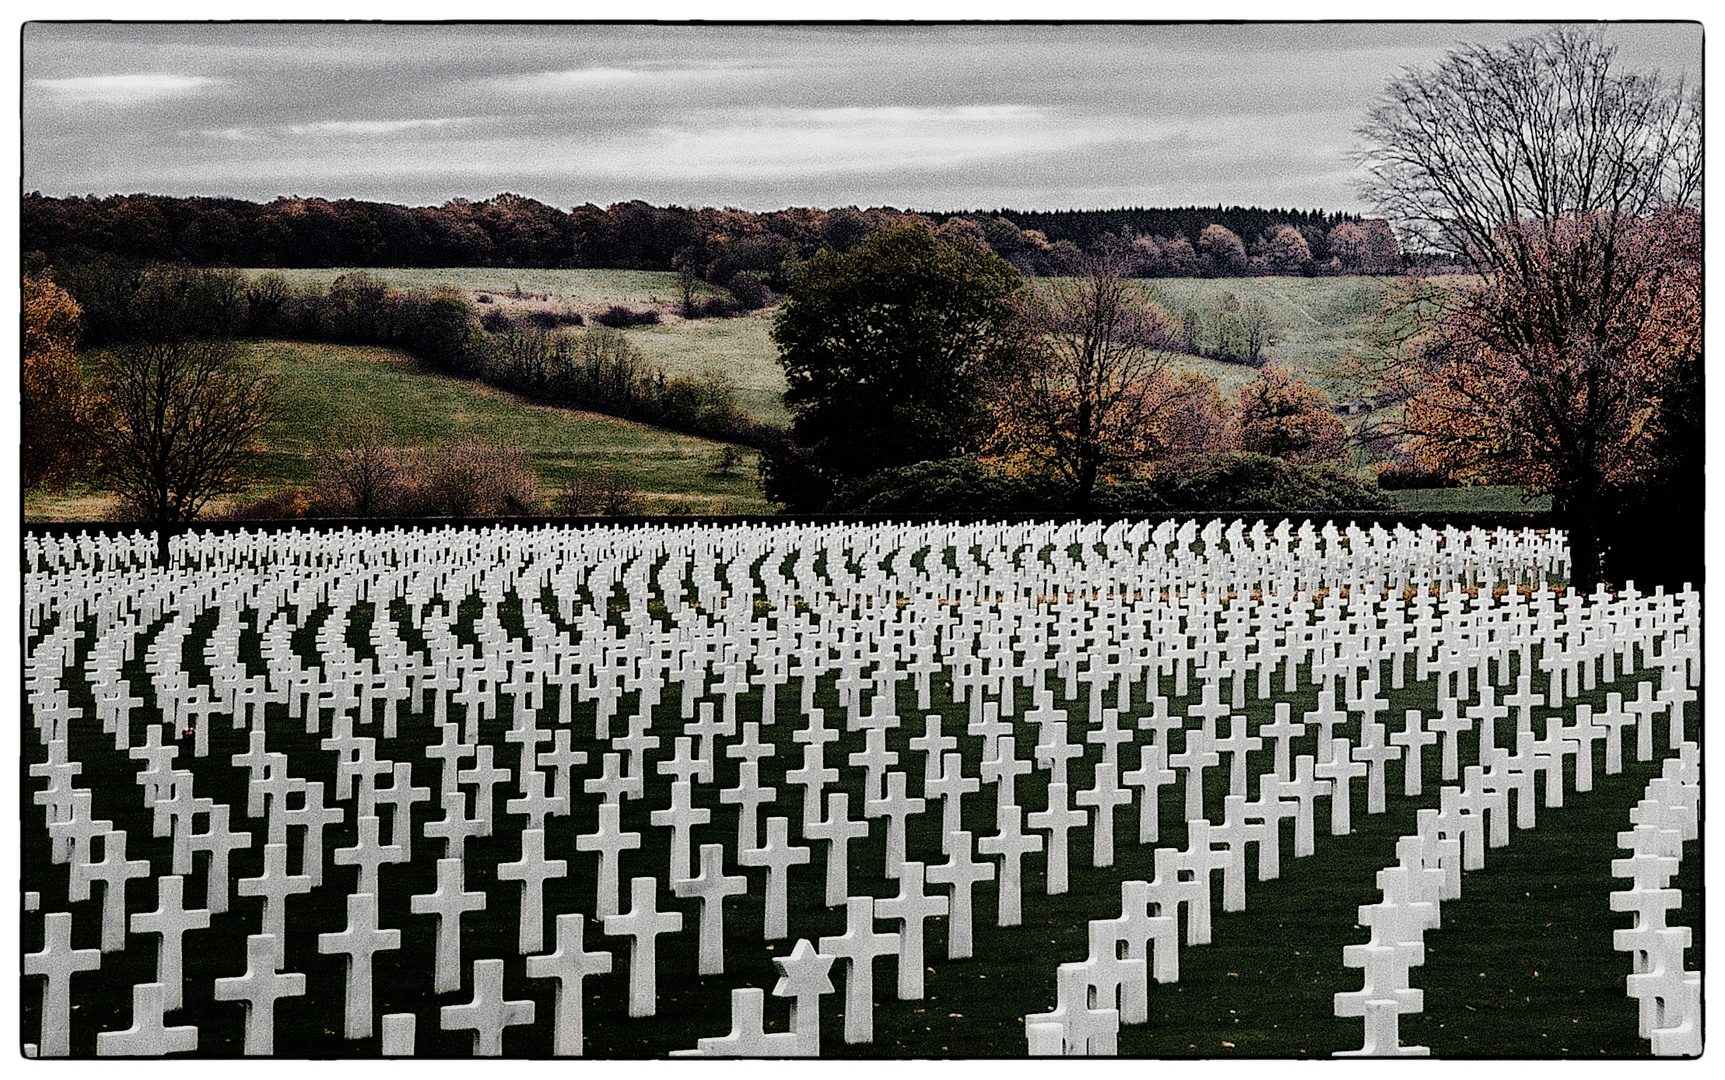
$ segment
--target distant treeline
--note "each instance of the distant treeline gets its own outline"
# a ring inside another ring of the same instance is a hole
[[[1128,251],[1142,276],[1214,276],[1386,272],[1399,268],[1395,239],[1384,224],[1338,213],[1234,207],[1043,212],[981,211],[958,214],[915,213],[891,208],[788,209],[761,214],[731,209],[657,207],[637,200],[604,207],[587,204],[565,211],[513,193],[478,202],[457,199],[436,207],[284,196],[266,204],[221,197],[172,197],[143,194],[54,198],[31,192],[21,200],[21,246],[27,266],[112,260],[240,267],[578,267],[685,271],[720,286],[748,288],[746,279],[782,292],[791,268],[825,247],[845,252],[881,228],[907,216],[925,220],[945,234],[982,243],[1029,275],[1069,274],[1082,257],[1104,248]]]
[[[1087,251],[1093,249],[1102,238],[1128,235],[1179,238],[1195,243],[1207,225],[1220,225],[1249,243],[1280,225],[1292,225],[1305,237],[1315,261],[1324,262],[1330,258],[1328,231],[1344,222],[1361,223],[1360,214],[1218,205],[1214,207],[1146,208],[1095,210],[1025,211],[1006,209],[995,211],[958,211],[928,215],[940,221],[953,216],[984,220],[995,216],[1005,218],[1023,230],[1037,230],[1051,242],[1068,241]]]

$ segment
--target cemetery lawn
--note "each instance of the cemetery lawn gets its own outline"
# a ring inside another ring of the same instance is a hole
[[[1402,1041],[1444,1057],[1647,1057],[1649,1044],[1636,1033],[1636,1002],[1624,993],[1630,957],[1613,949],[1611,931],[1631,921],[1609,907],[1617,834],[1667,753],[1661,720],[1653,761],[1639,762],[1626,736],[1622,773],[1608,776],[1596,757],[1592,792],[1578,792],[1571,762],[1561,809],[1540,802],[1535,830],[1511,830],[1509,847],[1487,848],[1484,868],[1463,874],[1461,898],[1445,901],[1410,982],[1425,991],[1424,1011],[1401,1017]],[[1400,764],[1388,767],[1384,812],[1366,813],[1364,780],[1353,784],[1352,831],[1332,837],[1321,801],[1314,856],[1292,858],[1284,824],[1280,877],[1260,882],[1250,853],[1246,910],[1224,913],[1217,888],[1211,944],[1180,947],[1178,982],[1151,985],[1149,1022],[1120,1027],[1121,1055],[1166,1058],[1320,1058],[1361,1045],[1361,1020],[1334,1016],[1334,994],[1359,989],[1362,973],[1342,965],[1342,946],[1367,940],[1355,908],[1378,901],[1376,871],[1396,863],[1395,840],[1414,831],[1416,809],[1438,805],[1438,748],[1427,748],[1423,795],[1403,796]],[[824,1054],[837,1058],[1022,1057],[1025,1015],[1054,1008],[1057,965],[1086,957],[1088,920],[1118,916],[1121,880],[1153,878],[1153,848],[1187,846],[1182,783],[1160,789],[1158,841],[1137,843],[1137,808],[1115,813],[1115,864],[1093,868],[1088,827],[1072,832],[1068,891],[1047,896],[1044,856],[1024,857],[1022,924],[998,928],[994,887],[974,889],[975,956],[947,960],[947,919],[927,922],[925,998],[896,1000],[893,962],[877,964],[873,1043],[844,1044],[841,992],[820,999]],[[762,940],[763,869],[726,865],[748,878],[749,894],[726,903],[724,976],[693,978],[697,905],[660,887],[659,909],[683,912],[684,931],[659,939],[657,1016],[627,1016],[627,939],[587,932],[587,948],[611,950],[614,968],[583,985],[589,1057],[656,1058],[729,1030],[731,987],[767,988],[768,1031],[785,1030],[787,1003],[769,995],[780,974],[772,963],[797,941],[844,933],[844,910],[824,905],[824,844],[810,843],[814,860],[790,873],[789,939]],[[418,1012],[418,1055],[456,1058],[470,1053],[470,1033],[438,1029],[435,1008],[469,1001],[472,988],[435,996],[425,986],[435,920],[410,912],[408,897],[434,889],[437,842],[422,835],[439,811],[415,805],[413,862],[389,867],[381,924],[402,929],[401,947],[375,959],[375,1013]],[[506,997],[536,999],[539,1023],[506,1036],[509,1056],[547,1056],[554,982],[520,977],[515,949],[518,885],[498,878],[498,866],[521,855],[520,818],[504,815],[497,831],[466,842],[466,888],[488,893],[490,905],[463,920],[464,957],[511,957]],[[334,617],[357,656],[369,656],[372,625],[387,618],[413,648],[427,612],[453,604],[457,640],[478,648],[480,623],[495,619],[511,637],[524,635],[523,604],[545,605],[557,622],[559,598],[546,586],[507,591],[492,606],[470,591],[414,607],[405,600],[303,608],[293,647],[309,663],[320,629]],[[187,1017],[201,1026],[200,1050],[238,1054],[243,1016],[237,1004],[212,1000],[213,979],[234,975],[261,902],[238,897],[186,957]],[[901,682],[888,744],[919,793],[923,756],[912,744],[931,713],[977,776],[982,740],[967,728],[968,705],[952,700],[950,671],[934,675],[930,707],[919,708],[911,681]],[[341,986],[344,957],[319,953],[318,934],[342,931],[354,869],[329,868],[330,887],[294,901],[287,951],[310,985]],[[95,793],[95,816],[136,823],[136,762],[116,752],[98,724],[74,726],[70,755],[89,764],[78,780]],[[378,1041],[343,1039],[339,993],[331,1000],[296,1000],[277,1009],[276,1046],[294,1057],[350,1057],[376,1054]],[[129,1024],[131,984],[153,978],[154,949],[138,946],[106,958],[101,979],[79,980],[83,1038],[72,1054],[92,1054],[92,1015],[111,1031]],[[545,911],[592,911],[594,856],[576,851],[576,838],[597,829],[596,798],[586,798],[571,815],[548,820],[547,852],[568,860],[569,875],[545,883]],[[778,793],[759,815],[797,817],[803,791],[785,775],[802,761],[804,713],[794,686],[776,694],[777,721],[758,733],[774,750],[760,761],[760,782]],[[668,863],[668,833],[648,816],[670,802],[670,777],[648,767],[642,796],[625,801],[622,826],[642,839],[623,859],[621,882]],[[837,737],[823,755],[861,818],[863,730],[848,730],[833,674],[812,695]],[[209,756],[197,763],[199,792],[234,806],[246,803],[246,769],[228,762],[246,751],[245,734],[223,721],[212,725]],[[295,775],[335,784],[335,757],[280,705],[269,705],[269,749],[288,754]],[[403,711],[399,734],[379,752],[414,764],[414,783],[436,788],[437,771],[424,752],[438,740],[428,714]],[[850,846],[850,896],[893,897],[899,883],[884,877],[885,825]],[[696,843],[736,836],[738,810],[710,796],[742,785],[738,757],[719,752],[703,803],[713,810]],[[1703,954],[1699,843],[1689,843],[1677,881],[1686,901],[1670,922],[1693,928],[1692,966]],[[1241,712],[1254,730],[1273,720],[1273,701],[1289,702],[1296,716],[1319,705],[1303,664],[1297,689],[1287,693],[1279,670],[1269,700],[1249,690]],[[934,799],[907,832],[907,859],[941,863],[942,817]],[[1391,731],[1406,709],[1437,710],[1435,679],[1416,683],[1410,662],[1406,689],[1381,688]],[[964,797],[963,827],[979,838],[996,832],[993,784]],[[207,681],[202,655],[219,619],[208,610],[181,646],[189,676]],[[24,829],[26,879],[51,883],[45,827]],[[671,686],[653,715],[662,760],[682,722],[678,690]],[[481,742],[516,753],[505,737],[518,704],[507,698],[478,725]],[[608,747],[594,739],[595,706],[574,705],[575,744],[589,752],[588,777]],[[1017,778],[1016,803],[1028,811],[1047,806],[1049,773],[1039,768]],[[72,910],[83,927],[100,922],[100,900],[71,903],[57,887],[44,894],[44,911]],[[1205,814],[1218,821],[1230,776],[1226,764],[1203,771]],[[142,825],[129,856],[166,865],[169,843]],[[1098,751],[1093,744],[1067,767],[1072,792],[1093,785]],[[1069,710],[1073,742],[1091,728],[1088,703],[1056,693],[1055,706]],[[1030,694],[1020,689],[1015,714],[1020,758],[1031,756]],[[240,656],[254,672],[264,664],[257,626],[240,632]],[[582,591],[576,602],[606,609],[619,629],[622,594]],[[1632,696],[1644,673],[1578,695],[1601,711],[1608,689]],[[1199,679],[1181,696],[1168,676],[1159,685],[1173,714],[1196,702]],[[231,878],[258,874],[262,861],[258,847],[234,855]],[[1269,739],[1246,757],[1248,777],[1271,770],[1274,753]],[[326,852],[356,843],[352,814],[324,838]],[[142,643],[124,670],[134,686],[149,685]],[[739,722],[760,716],[760,689],[737,699]],[[73,705],[94,707],[83,677],[67,674]],[[612,735],[638,707],[636,690],[619,698]],[[1293,739],[1293,754],[1315,753],[1315,733]],[[25,739],[26,763],[46,760],[38,741]],[[1464,735],[1459,764],[1473,764],[1478,748]],[[556,717],[558,690],[551,690],[540,717]],[[1336,732],[1358,742],[1358,720],[1347,720]],[[24,994],[25,1030],[40,997]],[[1543,693],[1548,677],[1533,665],[1532,689]],[[1700,741],[1700,701],[1687,728]],[[1130,715],[1148,712],[1141,686]],[[1556,711],[1535,707],[1535,730]]]
[[[1407,489],[1387,491],[1397,509],[1408,511],[1454,512],[1527,511],[1549,511],[1553,505],[1550,495],[1527,497],[1522,488],[1508,485],[1472,485],[1455,488]]]

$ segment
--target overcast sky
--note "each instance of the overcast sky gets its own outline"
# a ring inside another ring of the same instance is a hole
[[[561,207],[628,200],[766,210],[792,205],[885,205],[922,209],[1034,209],[1225,204],[1360,210],[1347,155],[1368,106],[1403,66],[1429,67],[1458,41],[1497,43],[1541,29],[1531,24],[1410,24],[910,27],[275,24],[32,24],[22,33],[23,189],[52,195],[142,192],[269,199],[285,194],[428,204],[513,191]],[[1702,30],[1696,24],[1614,24],[1606,31],[1626,68],[1700,75]]]

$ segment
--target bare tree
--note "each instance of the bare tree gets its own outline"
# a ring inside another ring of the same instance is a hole
[[[319,494],[336,512],[360,518],[386,516],[399,510],[408,480],[403,455],[394,447],[388,427],[376,417],[366,417],[342,434],[329,432],[312,454],[319,473]]]
[[[1261,298],[1251,297],[1242,305],[1239,315],[1246,361],[1256,367],[1263,359],[1263,348],[1276,343],[1280,328],[1271,315],[1268,305]]]
[[[242,469],[260,450],[259,438],[271,414],[275,380],[239,346],[223,340],[160,340],[125,346],[104,354],[98,364],[98,416],[93,439],[100,475],[113,488],[127,511],[159,526],[191,521],[214,497],[241,490]]]
[[[1430,316],[1415,341],[1409,426],[1426,459],[1464,464],[1480,477],[1552,494],[1571,532],[1574,580],[1587,588],[1601,575],[1598,515],[1609,491],[1639,470],[1617,467],[1607,449],[1656,434],[1645,425],[1666,374],[1648,365],[1639,319],[1650,311],[1672,309],[1692,277],[1683,254],[1664,250],[1649,237],[1683,230],[1684,208],[1698,207],[1702,164],[1699,91],[1613,68],[1614,50],[1595,32],[1564,28],[1493,49],[1473,44],[1454,51],[1429,72],[1413,71],[1394,81],[1358,132],[1367,140],[1365,192],[1414,244],[1450,252],[1478,272],[1479,284],[1451,287],[1425,300]]]
[[[1411,71],[1391,83],[1358,132],[1369,146],[1359,154],[1369,173],[1363,192],[1415,242],[1455,254],[1486,276],[1548,271],[1526,245],[1539,237],[1502,238],[1502,226],[1537,222],[1549,229],[1568,218],[1591,218],[1604,260],[1622,239],[1631,223],[1664,204],[1688,205],[1699,198],[1702,169],[1699,90],[1663,83],[1658,75],[1627,74],[1613,68],[1615,50],[1593,32],[1563,26],[1545,35],[1513,41],[1498,51],[1482,45],[1462,45],[1430,72]]]
[[[1124,276],[1118,255],[1088,259],[1081,277],[1044,283],[1027,295],[1020,310],[1025,339],[1009,375],[999,383],[994,402],[996,448],[1038,470],[1051,471],[1071,487],[1078,507],[1089,507],[1098,479],[1117,464],[1158,458],[1169,452],[1176,415],[1206,397],[1204,381],[1185,377],[1171,367],[1177,351],[1177,331],[1167,314],[1146,295],[1140,284]]]

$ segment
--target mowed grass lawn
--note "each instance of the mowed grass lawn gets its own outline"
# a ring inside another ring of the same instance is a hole
[[[534,405],[481,384],[430,373],[405,354],[391,349],[273,341],[246,345],[282,380],[276,416],[264,432],[265,451],[257,463],[252,491],[217,505],[213,510],[314,481],[313,449],[339,440],[362,419],[373,415],[388,425],[397,446],[432,446],[469,434],[515,441],[530,454],[547,495],[575,474],[611,469],[633,481],[645,494],[647,512],[756,513],[771,510],[756,488],[755,452],[747,450],[727,477],[709,472],[723,444],[592,413]],[[101,493],[77,488],[60,495],[26,492],[25,520],[94,520],[108,515],[113,500]]]

